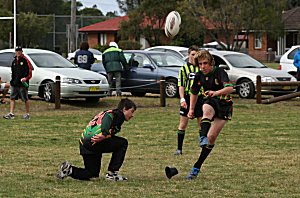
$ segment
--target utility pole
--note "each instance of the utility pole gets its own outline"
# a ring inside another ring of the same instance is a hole
[[[70,31],[70,47],[69,52],[71,52],[75,51],[76,45],[76,0],[72,0],[71,3],[71,14]]]

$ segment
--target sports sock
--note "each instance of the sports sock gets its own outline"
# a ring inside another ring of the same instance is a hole
[[[214,146],[215,145],[208,145],[205,147],[203,147],[200,155],[197,161],[194,165],[195,168],[199,168],[200,169],[203,163],[210,153]]]
[[[207,134],[210,128],[211,124],[212,121],[210,119],[206,118],[205,118],[201,120],[200,129],[200,136],[204,136],[207,137]]]
[[[177,131],[178,137],[178,144],[177,148],[178,150],[182,150],[183,143],[185,135],[185,130],[179,130]]]

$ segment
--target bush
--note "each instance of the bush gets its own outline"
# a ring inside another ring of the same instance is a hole
[[[140,49],[142,47],[140,43],[134,41],[126,40],[122,40],[118,42],[119,48],[123,49],[124,50],[131,50]]]

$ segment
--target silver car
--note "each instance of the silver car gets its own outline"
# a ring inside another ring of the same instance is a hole
[[[61,98],[84,98],[88,101],[93,102],[97,102],[101,98],[107,96],[107,94],[109,87],[107,80],[104,76],[95,72],[79,68],[63,57],[56,53],[46,50],[23,48],[23,54],[28,58],[31,63],[33,68],[32,73],[32,77],[30,80],[30,86],[28,92],[29,96],[38,96],[49,102],[54,102],[54,83],[57,75],[61,77]],[[11,78],[11,64],[15,54],[14,49],[6,49],[4,50],[0,50],[0,75],[3,81],[9,82]]]
[[[217,66],[224,68],[228,75],[231,81],[235,82],[236,91],[241,98],[254,98],[256,91],[256,79],[257,75],[260,75],[263,82],[293,81],[297,81],[294,77],[286,72],[279,70],[269,68],[258,61],[254,59],[248,55],[242,53],[229,51],[209,51],[213,56]],[[262,87],[262,93],[266,94],[279,95],[294,92],[297,87],[293,86],[278,86],[270,87],[272,86]]]

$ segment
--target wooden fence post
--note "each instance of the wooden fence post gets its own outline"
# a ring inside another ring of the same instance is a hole
[[[259,74],[256,78],[256,102],[257,104],[261,104],[261,77]]]
[[[166,77],[162,76],[160,78],[160,105],[161,107],[165,107],[166,105],[166,100],[165,85],[165,78]]]
[[[55,86],[55,91],[54,89],[55,95],[54,93],[55,101],[55,109],[60,109],[61,105],[60,98],[61,95],[60,94],[61,90],[60,83],[61,85],[60,76],[56,76],[55,81],[56,79]]]

